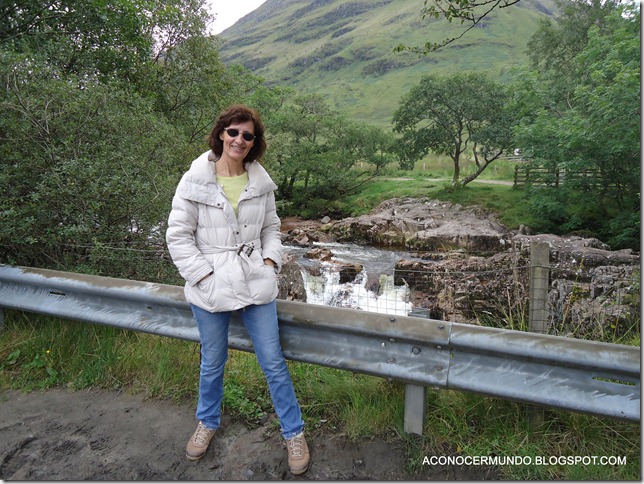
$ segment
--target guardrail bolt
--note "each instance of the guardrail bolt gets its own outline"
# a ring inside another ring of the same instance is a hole
[[[396,323],[397,319],[394,317],[390,317],[390,322],[393,323],[391,324]]]
[[[441,365],[436,365],[435,368],[435,370],[440,372],[441,370],[442,372],[443,368]]]
[[[395,363],[396,361],[396,359],[392,357],[388,359],[388,362],[391,363]]]
[[[439,330],[443,330],[445,327],[446,326],[442,323],[439,323],[437,327]]]
[[[412,353],[416,355],[418,355],[421,351],[422,350],[418,347],[414,346],[412,349]]]

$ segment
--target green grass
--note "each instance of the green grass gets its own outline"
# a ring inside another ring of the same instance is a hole
[[[378,378],[325,367],[289,361],[289,367],[309,431],[342,432],[355,439],[379,436],[389,439],[401,439],[407,444],[409,469],[422,473],[423,457],[452,455],[475,456],[625,456],[627,464],[616,466],[554,465],[503,466],[498,469],[499,478],[512,480],[525,479],[548,480],[634,480],[640,478],[640,429],[638,425],[561,411],[536,410],[526,405],[447,390],[428,390],[428,406],[423,437],[405,435],[403,431],[404,385]],[[199,351],[196,343],[130,331],[7,310],[4,329],[0,333],[0,388],[13,388],[27,391],[58,387],[74,390],[97,388],[118,389],[157,398],[197,404]],[[273,411],[266,384],[253,354],[231,350],[226,369],[226,393],[222,410],[255,426],[268,413]],[[535,426],[532,415],[536,412],[540,417],[541,424]]]

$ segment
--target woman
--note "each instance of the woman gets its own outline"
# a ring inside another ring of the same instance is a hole
[[[169,218],[166,240],[173,261],[186,282],[184,292],[193,312],[199,330],[201,345],[199,396],[196,414],[199,423],[186,448],[186,457],[191,460],[198,460],[204,455],[220,423],[220,409],[224,390],[223,375],[228,353],[228,328],[232,311],[237,311],[249,333],[260,366],[266,378],[276,413],[280,421],[282,434],[287,443],[290,471],[297,475],[306,472],[309,462],[309,450],[302,432],[304,425],[288,369],[280,346],[275,298],[278,292],[277,275],[281,268],[283,250],[280,235],[280,221],[277,215],[274,194],[277,187],[259,161],[266,148],[263,125],[258,112],[243,105],[234,105],[221,113],[209,137],[210,150],[196,159],[178,184]]]

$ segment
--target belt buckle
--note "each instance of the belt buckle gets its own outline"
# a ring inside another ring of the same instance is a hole
[[[250,256],[254,250],[254,246],[250,245],[245,244],[247,243],[242,243],[237,253],[239,256],[243,252],[246,256]]]

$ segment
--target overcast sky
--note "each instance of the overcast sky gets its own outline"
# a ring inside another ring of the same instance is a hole
[[[218,34],[235,23],[242,17],[256,9],[267,0],[207,0],[211,7],[211,11],[216,14],[216,19],[211,28],[212,34]]]

